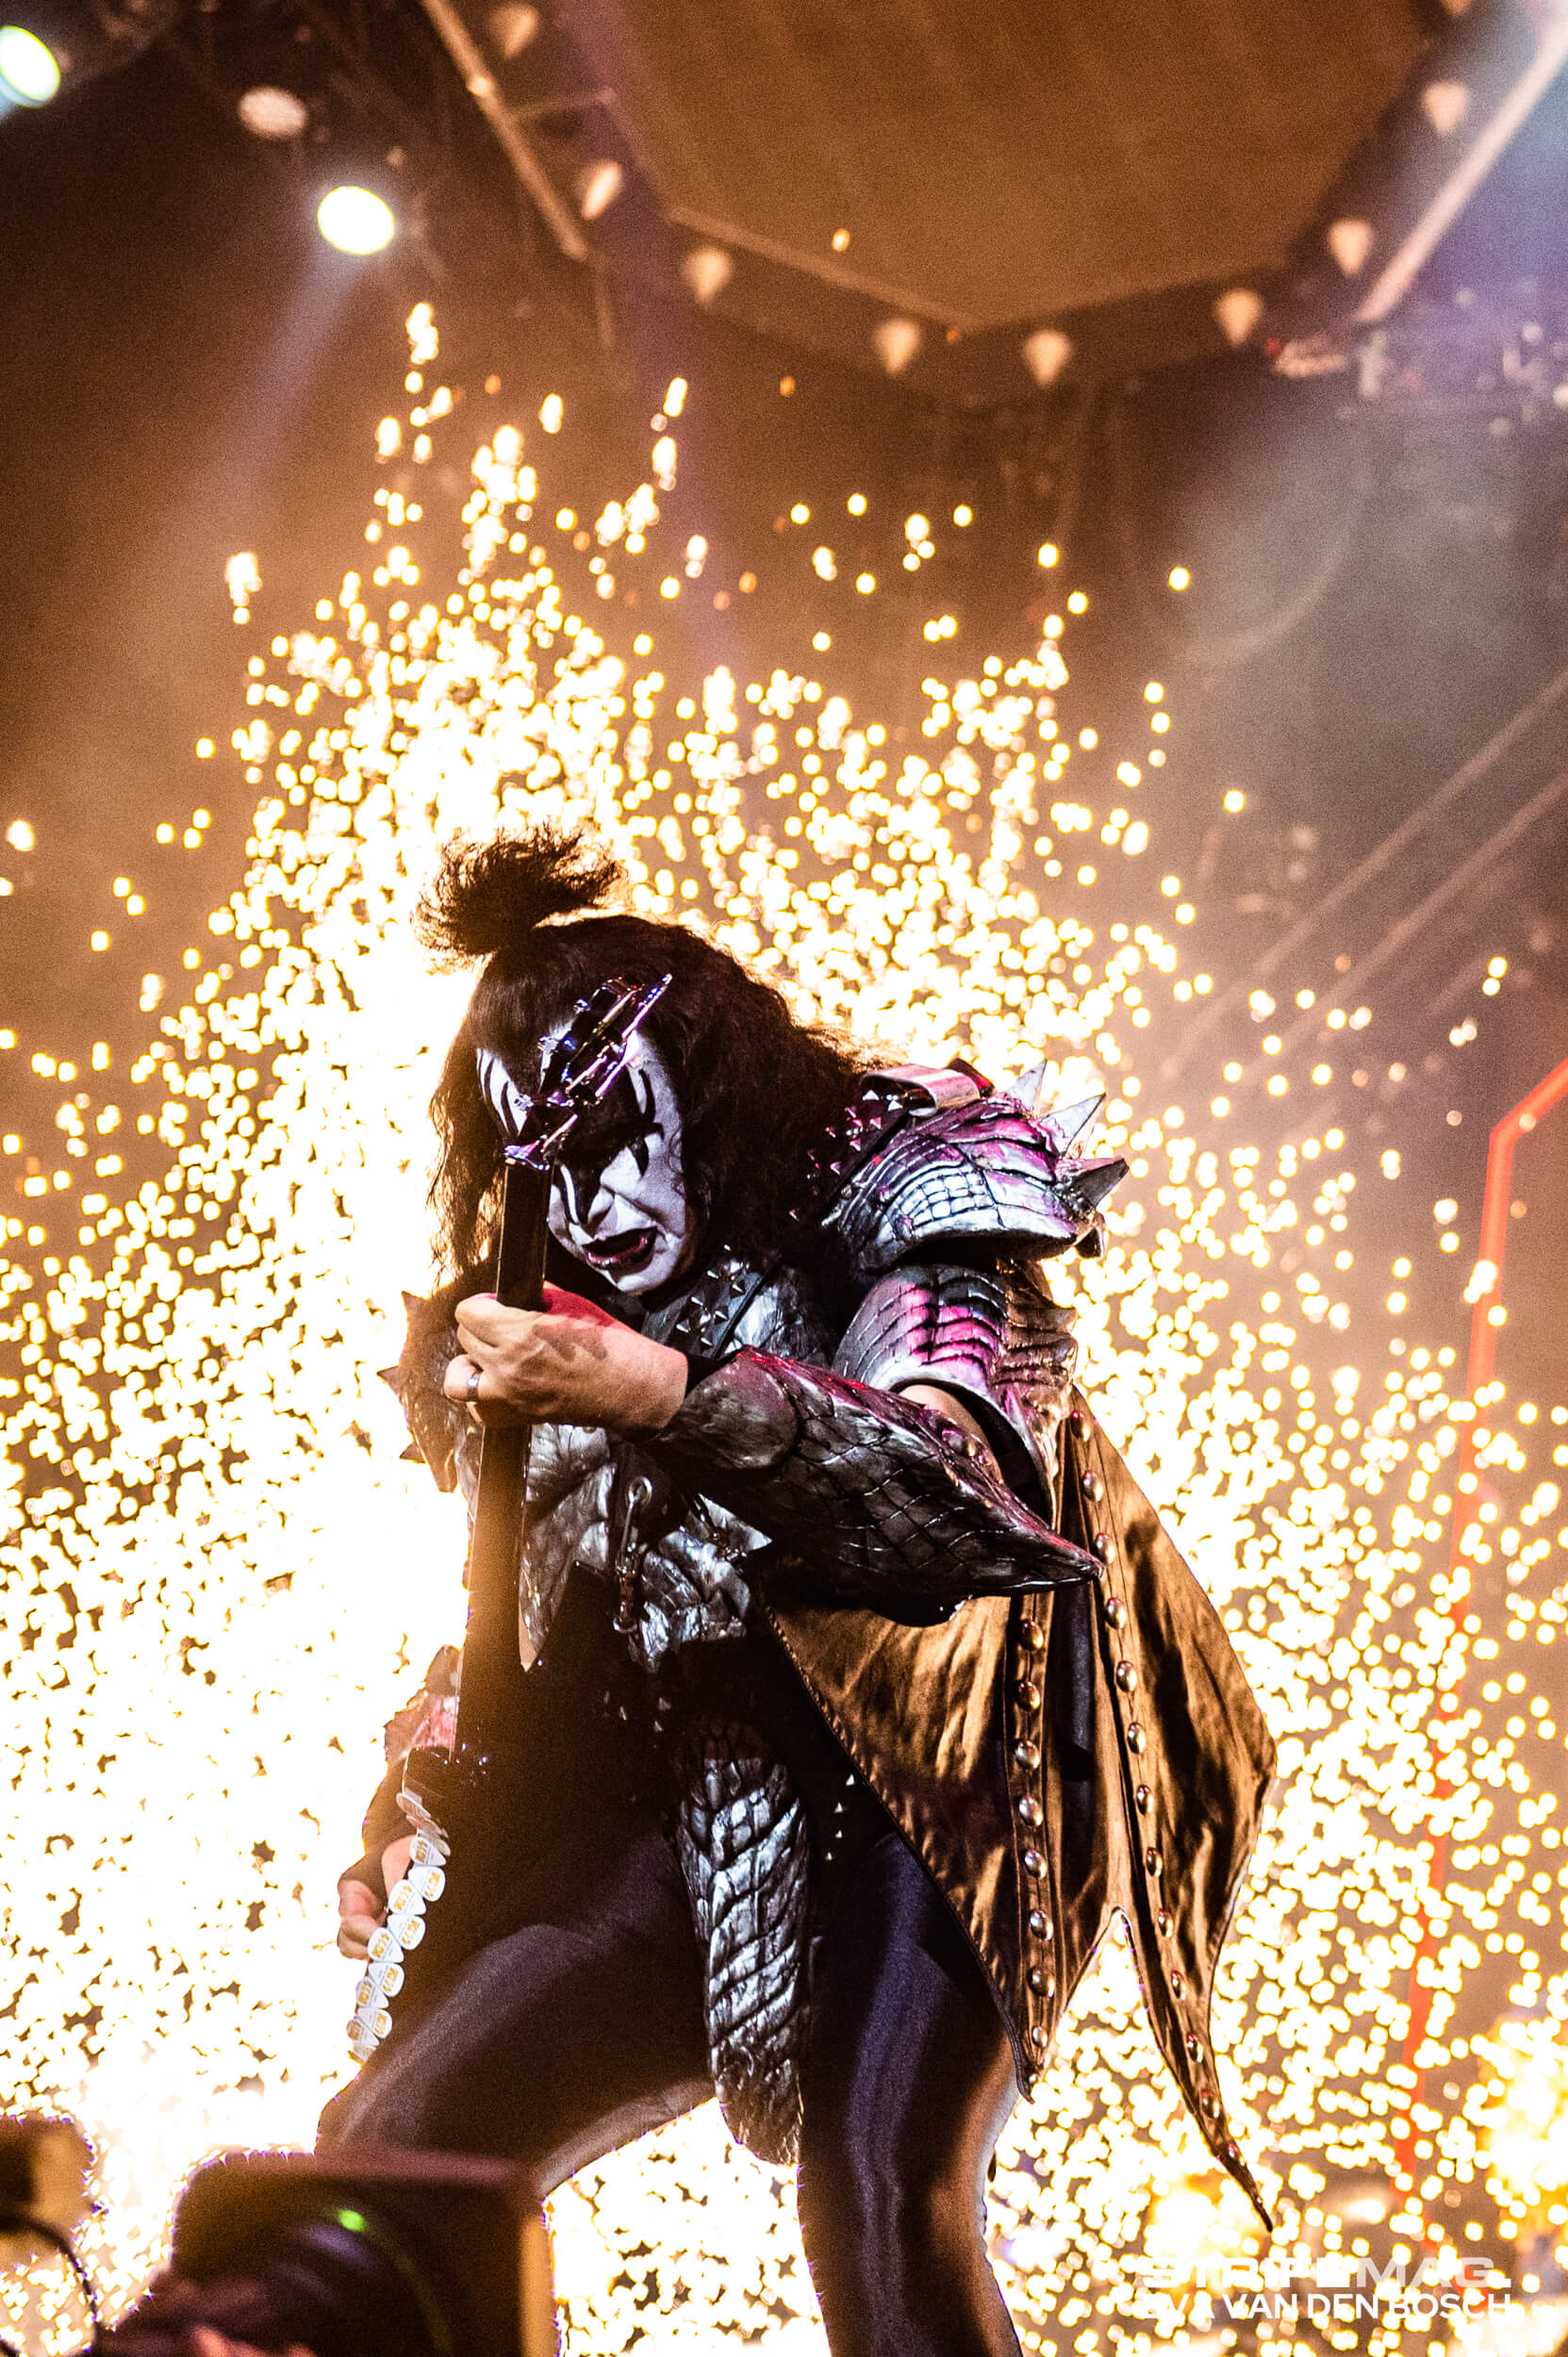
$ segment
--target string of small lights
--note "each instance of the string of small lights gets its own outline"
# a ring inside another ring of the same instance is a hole
[[[648,473],[589,517],[572,501],[560,397],[497,425],[471,461],[460,553],[405,488],[377,487],[362,567],[249,667],[230,751],[255,801],[247,869],[179,973],[143,979],[141,1052],[0,1037],[58,1096],[56,1138],[5,1136],[14,1178],[3,1263],[7,1508],[17,1565],[0,1648],[14,1819],[3,1917],[15,1992],[0,2009],[0,2057],[17,2096],[74,2109],[102,2142],[104,2210],[89,2251],[115,2299],[151,2264],[178,2174],[217,2142],[301,2141],[340,2072],[346,1970],[330,1949],[329,1904],[378,1757],[379,1724],[461,1617],[459,1513],[401,1461],[396,1409],[371,1372],[396,1352],[400,1285],[421,1283],[427,1100],[467,985],[423,970],[407,918],[438,841],[516,817],[587,820],[625,865],[635,907],[697,923],[782,983],[797,1009],[933,1061],[963,1052],[999,1077],[1047,1056],[1067,1097],[1105,1084],[1104,1141],[1131,1162],[1107,1260],[1087,1273],[1063,1266],[1097,1403],[1223,1611],[1280,1745],[1280,1787],[1222,1973],[1215,2020],[1231,2113],[1299,2254],[1421,2250],[1447,2265],[1486,2245],[1485,2185],[1516,2239],[1562,2232],[1568,2174],[1534,2142],[1543,2063],[1556,2072],[1555,2154],[1567,2136],[1558,1673],[1568,1530],[1558,1526],[1568,1408],[1458,1393],[1455,1349],[1409,1333],[1412,1244],[1382,1272],[1360,1244],[1372,1191],[1400,1182],[1399,1147],[1359,1147],[1331,1117],[1345,1076],[1265,1057],[1258,1139],[1240,1135],[1247,1101],[1217,1089],[1201,1113],[1145,1102],[1158,1042],[1213,984],[1181,956],[1196,906],[1177,874],[1144,883],[1156,819],[1134,805],[1180,728],[1153,681],[1138,744],[1110,742],[1076,710],[1064,648],[1085,593],[1065,594],[1031,650],[949,666],[953,617],[933,612],[918,745],[856,707],[824,623],[807,669],[694,668],[666,620],[683,601],[751,594],[674,515],[686,385],[677,378],[655,416]],[[993,2247],[1028,2347],[1162,2346],[1136,2277],[1149,2254],[1251,2249],[1251,2231],[1187,2134],[1144,2027],[1129,1957],[1103,1953],[990,2190]],[[713,2110],[584,2174],[552,2204],[568,2349],[821,2346],[790,2207],[767,2171],[736,2165]],[[426,309],[413,314],[406,408],[379,427],[380,463],[424,468],[464,431]],[[1429,1921],[1431,1987],[1410,2184],[1393,2185],[1411,1963]],[[767,553],[809,600],[840,568],[808,509]],[[966,510],[885,519],[886,567],[916,576]],[[1461,1561],[1445,1549],[1459,1435],[1469,1425],[1480,1500]],[[1472,1700],[1447,1721],[1439,1789],[1428,1722],[1468,1664]],[[1390,2317],[1362,2347],[1436,2346],[1430,2324]],[[1453,1202],[1406,1227],[1445,1249],[1460,1232]],[[1428,1893],[1425,1839],[1437,1818],[1449,1845],[1444,1887]],[[229,569],[247,627],[263,585],[254,556]],[[1337,2189],[1370,2182],[1388,2199],[1360,2212]],[[1261,2321],[1249,2347],[1293,2338]]]

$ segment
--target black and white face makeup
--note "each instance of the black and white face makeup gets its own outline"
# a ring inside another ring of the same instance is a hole
[[[626,1294],[651,1294],[685,1270],[695,1242],[693,1215],[686,1195],[681,1162],[682,1123],[670,1079],[657,1047],[639,1033],[633,1040],[625,1068],[602,1101],[578,1122],[557,1172],[548,1212],[551,1231],[564,1247]],[[517,1134],[527,1100],[499,1058],[482,1049],[477,1059],[481,1089],[508,1134]]]

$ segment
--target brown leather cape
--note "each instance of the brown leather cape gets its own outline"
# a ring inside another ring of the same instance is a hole
[[[1211,1995],[1221,1944],[1236,1904],[1275,1765],[1275,1747],[1217,1613],[1105,1433],[1078,1393],[1063,1429],[1063,1533],[1098,1557],[1102,1574],[1091,1585],[1013,1598],[974,1598],[936,1626],[907,1626],[864,1611],[765,1599],[763,1611],[835,1736],[945,1894],[983,1967],[1011,2036],[1022,2087],[1030,2090],[1078,1982],[1116,1916],[1126,1923],[1155,2039],[1209,2148],[1271,2225],[1263,2200],[1227,2120],[1210,2034]]]

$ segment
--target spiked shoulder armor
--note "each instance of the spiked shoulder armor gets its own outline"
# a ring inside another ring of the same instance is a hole
[[[865,1285],[912,1256],[988,1243],[1034,1258],[1052,1257],[1071,1247],[1091,1258],[1103,1251],[1102,1203],[1128,1170],[1121,1157],[1075,1156],[1070,1150],[1102,1103],[1098,1096],[1040,1113],[1032,1110],[1034,1076],[1026,1076],[1015,1093],[999,1091],[957,1066],[939,1071],[908,1065],[877,1080],[897,1081],[906,1093],[909,1118],[850,1178],[823,1222],[832,1232],[844,1274]]]

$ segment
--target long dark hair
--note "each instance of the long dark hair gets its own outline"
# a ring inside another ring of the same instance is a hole
[[[672,977],[645,1027],[669,1069],[682,1115],[684,1178],[704,1238],[746,1253],[784,1243],[787,1211],[802,1192],[808,1149],[852,1096],[872,1057],[828,1032],[796,1022],[779,992],[693,931],[624,914],[591,915],[623,881],[613,861],[572,833],[545,828],[476,845],[459,840],[449,845],[419,907],[421,941],[444,964],[486,961],[431,1103],[441,1149],[431,1192],[442,1257],[454,1272],[475,1268],[490,1248],[503,1166],[502,1140],[478,1087],[476,1050],[497,1052],[520,1080],[537,1074],[539,1041],[593,988],[612,975],[633,982]]]

